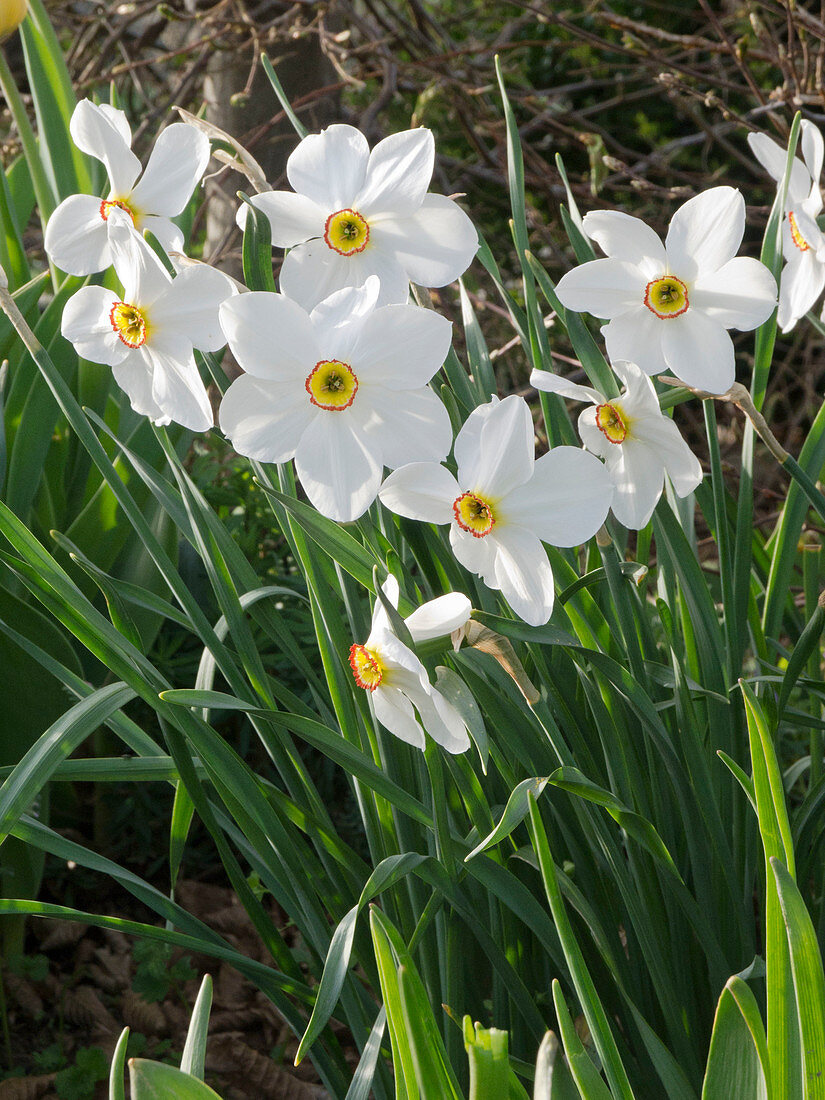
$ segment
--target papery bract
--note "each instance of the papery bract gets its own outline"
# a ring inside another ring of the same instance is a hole
[[[62,201],[50,218],[45,233],[45,249],[54,263],[63,271],[80,276],[105,270],[113,263],[106,224],[112,210],[121,209],[138,231],[150,230],[166,250],[182,250],[183,234],[170,219],[183,211],[209,160],[210,148],[208,138],[193,126],[185,123],[174,123],[161,132],[155,143],[142,176],[140,162],[131,149],[131,132],[125,113],[106,104],[97,105],[86,99],[79,102],[71,118],[70,131],[76,147],[104,163],[111,186],[106,199],[83,194],[73,195]]]
[[[596,407],[583,410],[578,421],[579,433],[587,448],[604,460],[616,488],[611,508],[617,519],[626,527],[639,530],[647,524],[663,490],[665,473],[669,477],[677,494],[682,498],[695,489],[702,479],[701,464],[686,444],[674,422],[662,413],[652,381],[634,363],[618,361],[612,367],[627,388],[620,398],[609,398],[592,388],[575,384],[550,372],[533,370],[530,383],[538,389],[589,403]]]
[[[427,192],[433,171],[434,145],[431,131],[422,128],[396,133],[378,143],[371,151],[363,134],[350,125],[335,125],[303,139],[287,161],[287,175],[294,192],[271,191],[254,196],[251,202],[269,217],[274,245],[291,249],[282,263],[280,289],[308,310],[338,289],[363,285],[371,275],[381,280],[380,304],[405,300],[410,280],[424,286],[443,287],[463,274],[478,249],[478,236],[469,218],[452,199]]]
[[[574,311],[587,311],[610,322],[602,329],[610,359],[635,362],[649,376],[668,368],[688,385],[716,394],[726,392],[735,380],[734,348],[727,329],[751,330],[767,320],[776,305],[776,280],[759,260],[736,256],[745,229],[745,204],[740,192],[724,185],[703,192],[679,207],[671,220],[665,243],[643,221],[615,210],[588,213],[583,221],[584,230],[609,257],[588,262],[565,274],[556,287],[561,304]]]
[[[814,304],[825,286],[825,238],[815,219],[822,209],[823,200],[819,182],[823,160],[823,138],[816,125],[804,119],[801,123],[801,144],[802,160],[795,156],[791,167],[783,225],[783,254],[787,262],[781,274],[777,323],[783,332],[789,331]],[[769,174],[781,185],[786,171],[787,152],[765,134],[751,133],[747,138],[752,152]]]
[[[501,401],[495,400],[474,410],[455,439],[457,478],[442,466],[432,463],[413,463],[388,476],[380,491],[380,501],[397,514],[437,524],[450,523],[450,542],[457,559],[489,587],[501,591],[514,611],[530,625],[540,625],[548,620],[554,603],[553,575],[542,541],[558,546],[576,546],[593,536],[606,518],[613,495],[613,485],[603,464],[591,454],[573,447],[556,447],[538,460],[534,459],[533,427],[529,409],[523,398],[513,395]]]
[[[222,400],[220,426],[240,453],[267,462],[285,462],[294,456],[298,476],[313,506],[329,517],[346,523],[360,516],[376,497],[384,466],[393,468],[418,459],[440,460],[450,449],[451,429],[447,410],[427,384],[446,359],[451,339],[451,324],[437,313],[406,304],[378,305],[380,285],[374,276],[363,287],[337,291],[309,313],[286,296],[267,292],[250,292],[224,304],[220,319],[231,350],[246,373],[234,381]]]
[[[216,351],[226,342],[217,320],[221,303],[236,292],[232,282],[220,272],[205,265],[188,266],[173,280],[145,240],[134,230],[128,218],[118,211],[108,218],[109,245],[116,273],[123,286],[122,296],[99,286],[82,287],[68,302],[63,313],[62,332],[84,359],[111,366],[116,381],[127,393],[133,408],[161,425],[174,421],[199,432],[213,426],[212,408],[195,361],[193,350]]]
[[[350,664],[357,684],[371,693],[376,716],[387,729],[402,740],[421,749],[425,747],[425,732],[452,754],[465,752],[470,744],[466,725],[457,710],[430,682],[426,669],[417,656],[395,634],[391,621],[380,599],[376,599],[369,638],[364,644],[354,644],[350,651]],[[460,593],[449,593],[423,605],[404,620],[415,642],[450,634],[468,621],[471,611],[470,601]],[[382,587],[391,604],[397,608],[399,594],[398,582],[390,575]]]

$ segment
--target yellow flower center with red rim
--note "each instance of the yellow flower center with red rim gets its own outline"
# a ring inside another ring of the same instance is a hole
[[[621,444],[628,435],[629,427],[619,407],[612,404],[607,403],[596,406],[596,425],[609,442],[613,444]]]
[[[476,493],[465,491],[453,502],[453,510],[456,522],[460,528],[468,532],[476,538],[481,538],[489,534],[496,522],[494,513],[491,503]]]
[[[134,213],[127,203],[121,200],[102,200],[99,209],[101,219],[107,222],[112,209],[117,208],[123,211],[129,216],[134,226],[135,222],[135,217]]]
[[[324,231],[324,239],[329,248],[341,255],[348,256],[363,252],[369,243],[370,231],[367,221],[361,214],[347,207],[332,214],[326,220]]]
[[[646,286],[644,298],[644,305],[660,319],[673,319],[685,313],[689,307],[689,300],[688,289],[684,282],[671,274],[651,281]]]
[[[136,306],[123,302],[115,302],[110,311],[109,318],[113,329],[120,339],[128,348],[135,349],[140,347],[146,342],[147,328],[145,315]]]
[[[791,238],[795,246],[802,252],[810,250],[810,245],[803,236],[800,230],[794,213],[791,210],[788,215]]]
[[[349,662],[356,682],[358,686],[371,692],[375,691],[382,681],[384,674],[384,669],[377,655],[362,644],[353,644],[350,649],[349,656]]]
[[[305,387],[312,403],[318,407],[333,412],[339,412],[351,407],[359,387],[357,376],[349,365],[340,360],[320,360],[307,377],[305,383]]]

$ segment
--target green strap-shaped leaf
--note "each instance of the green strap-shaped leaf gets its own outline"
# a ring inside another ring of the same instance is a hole
[[[600,1076],[596,1067],[586,1051],[577,1033],[562,993],[560,983],[555,978],[552,987],[553,998],[561,1036],[569,1067],[581,1100],[613,1100],[610,1091]]]
[[[131,1092],[132,1100],[220,1100],[219,1095],[202,1081],[164,1063],[134,1058],[129,1063]]]
[[[129,1028],[125,1027],[122,1031],[114,1051],[109,1076],[109,1095],[108,1100],[126,1100],[125,1093],[124,1077],[126,1062],[126,1057],[129,1033]]]
[[[203,978],[191,1017],[181,1061],[181,1071],[203,1081],[209,1018],[212,1003],[213,985],[211,976],[207,974]]]
[[[533,1100],[579,1100],[579,1094],[563,1056],[563,1052],[556,1034],[552,1031],[548,1030],[539,1048],[537,1056],[533,1095]]]
[[[749,987],[739,978],[735,976],[728,981],[718,1001],[702,1092],[702,1100],[730,1100],[735,1097],[739,1100],[768,1100],[773,1095],[769,1088],[769,1070],[767,1041],[763,1024],[755,998]]]
[[[507,838],[529,813],[529,799],[531,795],[535,799],[541,795],[547,783],[548,779],[535,777],[524,780],[515,787],[511,793],[501,817],[495,827],[465,858],[464,862],[467,862],[488,848]]]

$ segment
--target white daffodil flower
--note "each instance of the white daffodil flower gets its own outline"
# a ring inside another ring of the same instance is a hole
[[[62,332],[83,359],[111,366],[115,380],[127,394],[134,409],[162,425],[174,421],[198,432],[213,426],[212,409],[193,354],[194,346],[202,351],[216,351],[226,343],[217,318],[221,303],[236,292],[230,279],[205,264],[186,268],[173,280],[145,240],[135,231],[127,215],[113,210],[108,219],[109,246],[116,274],[123,286],[122,297],[100,286],[83,287],[69,300],[63,312]]]
[[[338,290],[309,313],[285,295],[253,291],[224,303],[219,318],[232,352],[246,374],[234,381],[223,398],[219,424],[238,452],[257,460],[280,463],[294,457],[297,475],[312,504],[325,515],[339,522],[353,521],[367,509],[377,496],[384,465],[393,468],[421,459],[440,461],[450,449],[452,435],[448,412],[427,384],[443,363],[451,342],[451,323],[433,311],[398,303],[378,307],[379,281],[372,276],[363,287]]]
[[[815,125],[806,119],[801,122],[801,159],[794,157],[787,192],[786,211],[783,224],[783,253],[787,262],[781,274],[777,323],[783,332],[789,331],[812,307],[825,286],[825,238],[815,219],[822,209],[823,200],[819,182],[823,161],[823,137]],[[751,151],[770,176],[780,185],[784,178],[788,152],[764,134],[750,133],[747,138]]]
[[[727,392],[735,379],[734,347],[727,329],[752,330],[767,319],[776,305],[777,284],[768,269],[758,260],[736,256],[745,228],[745,204],[739,191],[725,185],[707,190],[682,205],[672,217],[664,246],[656,233],[641,220],[618,211],[589,212],[583,220],[584,230],[609,257],[588,262],[564,275],[556,289],[563,306],[575,311],[587,311],[610,322],[602,330],[611,361],[633,361],[649,376],[668,368],[688,385],[716,394]]]
[[[422,750],[425,746],[425,731],[448,752],[453,754],[465,752],[471,746],[466,725],[456,709],[430,682],[426,669],[416,655],[394,633],[389,617],[381,601],[376,598],[369,637],[364,644],[352,644],[349,660],[356,684],[371,693],[376,718],[396,737]],[[471,602],[460,593],[449,593],[424,604],[404,620],[415,642],[448,635],[468,621],[471,613]],[[393,606],[397,607],[399,594],[398,581],[390,575],[382,587]]]
[[[529,625],[542,625],[550,616],[554,600],[553,574],[542,541],[561,547],[577,546],[591,538],[606,519],[615,488],[604,465],[590,453],[568,446],[555,448],[536,461],[534,455],[533,426],[528,405],[516,394],[501,401],[496,399],[472,412],[456,438],[454,452],[457,465],[457,478],[440,464],[417,462],[397,470],[386,479],[379,494],[382,503],[399,515],[437,524],[450,523],[450,543],[457,559],[489,587],[501,591],[514,611]]]
[[[679,497],[687,496],[701,482],[703,475],[700,463],[690,450],[673,421],[662,413],[652,382],[635,363],[618,361],[612,367],[626,388],[620,398],[609,398],[590,387],[575,384],[550,372],[533,370],[529,382],[538,389],[595,405],[581,412],[578,422],[579,433],[586,447],[604,460],[616,488],[611,507],[616,518],[627,528],[638,530],[646,526],[662,493],[666,473]]]
[[[269,217],[274,245],[290,249],[281,269],[280,289],[308,310],[340,288],[363,285],[370,275],[381,279],[381,304],[406,300],[409,281],[430,287],[443,287],[457,278],[466,270],[478,248],[478,236],[468,216],[449,197],[427,193],[434,167],[434,140],[430,130],[421,128],[396,133],[381,141],[371,151],[362,132],[349,125],[332,125],[318,134],[306,136],[287,160],[287,177],[294,192],[272,191],[253,196],[251,202]],[[245,207],[239,211],[239,222],[245,221]]]
[[[183,246],[183,233],[170,219],[183,211],[209,160],[210,147],[208,138],[193,126],[183,123],[171,124],[158,136],[140,180],[141,163],[131,149],[131,132],[125,113],[106,104],[97,105],[86,99],[79,101],[70,121],[70,132],[76,147],[104,163],[111,186],[106,199],[78,193],[62,201],[50,218],[46,229],[44,247],[52,260],[62,271],[80,276],[105,270],[113,262],[106,225],[112,210],[121,209],[138,231],[150,230],[165,249],[180,251]]]

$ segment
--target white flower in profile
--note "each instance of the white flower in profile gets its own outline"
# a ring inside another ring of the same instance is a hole
[[[717,394],[726,392],[735,380],[735,352],[727,329],[751,330],[767,320],[776,305],[776,280],[759,260],[736,256],[745,228],[745,203],[739,191],[725,185],[707,190],[683,204],[672,217],[664,246],[656,233],[641,220],[618,211],[589,212],[583,220],[585,233],[598,243],[608,258],[587,262],[564,275],[556,289],[563,306],[575,311],[587,311],[610,322],[602,329],[610,359],[635,362],[649,376],[668,368],[687,385]]]
[[[458,711],[430,682],[427,671],[417,656],[395,634],[389,617],[380,599],[376,599],[369,637],[365,643],[351,645],[349,660],[356,684],[371,693],[376,718],[395,736],[420,749],[425,748],[425,731],[451,754],[466,752],[470,745],[467,728]],[[467,623],[471,612],[470,601],[460,593],[449,593],[424,604],[404,620],[415,643],[448,634]],[[397,607],[399,594],[398,582],[391,574],[382,587],[393,606]]]
[[[303,139],[287,160],[287,177],[294,192],[272,191],[253,196],[252,203],[266,214],[271,224],[273,245],[291,249],[282,264],[280,290],[308,309],[341,288],[363,285],[370,275],[381,279],[381,304],[406,300],[410,280],[426,287],[443,287],[465,272],[478,248],[478,236],[468,216],[449,197],[427,193],[434,167],[434,142],[431,130],[419,128],[392,134],[370,150],[365,136],[353,126],[338,124]],[[246,219],[243,207],[238,219]]]
[[[581,413],[578,422],[579,433],[588,450],[603,459],[616,488],[611,507],[616,518],[627,528],[638,530],[646,526],[662,493],[666,473],[679,497],[687,496],[701,482],[703,475],[699,461],[689,448],[672,419],[662,413],[652,381],[633,363],[620,361],[613,364],[613,369],[626,387],[620,398],[609,398],[590,387],[575,384],[550,372],[534,370],[530,377],[530,383],[538,389],[594,405]]]
[[[111,366],[116,381],[127,394],[134,409],[160,425],[174,421],[198,432],[213,426],[212,409],[194,358],[193,347],[203,351],[216,351],[226,343],[217,319],[220,304],[236,291],[230,279],[206,265],[189,266],[172,279],[146,241],[136,232],[126,214],[113,210],[108,221],[109,244],[116,274],[123,286],[122,297],[100,286],[83,287],[68,300],[62,316],[62,332],[84,359]]]
[[[783,253],[787,262],[781,274],[777,323],[783,332],[789,331],[812,307],[825,286],[825,238],[815,219],[824,206],[819,182],[823,161],[823,138],[816,126],[806,119],[801,122],[801,144],[802,159],[794,158],[789,179],[783,228]],[[750,133],[747,140],[754,155],[770,176],[780,185],[784,178],[788,152],[763,133]]]
[[[131,132],[125,113],[106,104],[97,105],[85,99],[80,101],[72,114],[70,132],[76,147],[104,163],[108,174],[110,187],[106,199],[79,193],[66,198],[53,213],[47,225],[44,244],[47,252],[58,268],[70,274],[81,276],[105,270],[112,262],[106,223],[112,210],[122,209],[138,231],[150,230],[166,250],[182,250],[183,234],[170,219],[183,211],[195,186],[205,171],[210,155],[209,139],[193,126],[183,123],[172,124],[162,131],[155,143],[142,177],[140,161],[131,149]]]
[[[373,276],[362,288],[349,288],[330,295],[310,313],[285,295],[255,291],[227,301],[221,309],[220,321],[233,354],[245,373],[231,384],[220,405],[220,426],[239,453],[263,461],[281,463],[294,457],[298,477],[312,504],[323,514],[342,523],[358,518],[376,498],[384,466],[392,468],[421,459],[439,461],[449,452],[452,436],[448,412],[427,383],[443,364],[451,342],[451,323],[433,311],[398,303],[378,307],[379,283]]]
[[[529,409],[523,398],[513,394],[502,401],[495,400],[474,410],[457,436],[454,451],[457,464],[457,478],[440,464],[416,462],[389,475],[379,493],[382,503],[397,514],[436,524],[451,523],[449,538],[455,556],[464,567],[481,577],[488,587],[501,591],[514,611],[529,625],[541,625],[551,616],[554,599],[553,573],[541,541],[560,547],[578,546],[594,535],[607,517],[614,491],[610,476],[601,461],[585,451],[570,446],[556,447],[536,461],[534,456],[533,427]]]

